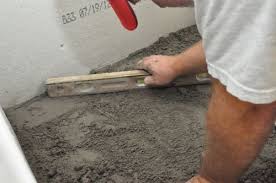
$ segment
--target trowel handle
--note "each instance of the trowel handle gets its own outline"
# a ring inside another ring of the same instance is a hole
[[[136,29],[138,25],[138,22],[135,14],[133,10],[128,1],[129,0],[109,0],[109,2],[117,15],[119,18],[122,24],[126,29],[131,30],[131,31]]]

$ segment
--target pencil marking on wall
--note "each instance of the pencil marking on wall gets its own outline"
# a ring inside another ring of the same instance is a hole
[[[65,13],[61,16],[61,19],[63,24],[67,24],[72,23],[84,18],[91,16],[95,14],[106,10],[110,8],[111,7],[108,1],[106,0],[101,0],[97,2],[91,2],[86,5],[79,8],[75,10],[69,11]]]

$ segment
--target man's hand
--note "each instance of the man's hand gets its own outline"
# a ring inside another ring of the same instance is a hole
[[[165,7],[182,7],[193,6],[193,0],[151,0],[160,7],[164,8]],[[135,4],[141,0],[128,0],[131,2],[134,4]]]
[[[156,55],[154,56],[147,57],[142,60],[143,61],[138,62],[138,69],[142,69],[145,70],[151,74],[151,76],[146,77],[145,80],[145,84],[151,86],[162,86],[170,84],[178,75],[176,69],[174,69],[177,64],[178,61],[179,63],[178,57],[174,56],[166,56]]]
[[[192,47],[186,50],[182,53],[178,55],[172,56],[165,56],[157,55],[148,57],[144,59],[138,63],[138,69],[142,69],[148,71],[152,76],[145,77],[145,85],[155,85],[160,86],[169,84],[175,79],[179,76],[184,75],[194,74],[207,72],[207,65],[202,43],[201,41],[192,46]]]
[[[129,0],[129,2],[132,2],[130,3],[135,4],[141,1],[142,0]]]

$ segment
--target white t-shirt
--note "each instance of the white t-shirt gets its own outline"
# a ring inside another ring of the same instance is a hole
[[[227,88],[228,92],[242,100],[257,104],[261,104],[270,103],[276,101],[276,12],[276,0],[242,0],[238,1],[232,0],[195,0],[195,7],[197,26],[202,36],[209,72],[213,77],[219,79]]]

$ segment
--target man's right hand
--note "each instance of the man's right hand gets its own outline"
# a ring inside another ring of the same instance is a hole
[[[182,53],[174,56],[165,56],[157,55],[148,57],[144,59],[138,63],[138,69],[142,69],[147,71],[152,75],[145,78],[145,84],[147,85],[160,86],[169,84],[180,75],[185,75],[201,73],[207,72],[207,66],[205,54],[203,48],[201,41],[192,46],[192,47],[186,50]]]
[[[146,77],[144,81],[146,85],[151,86],[164,86],[169,84],[180,75],[177,73],[176,69],[175,69],[178,64],[177,64],[179,61],[179,57],[175,56],[167,56],[155,55],[153,56],[147,57],[142,60],[143,61],[138,62],[138,69],[142,69],[145,70],[151,74],[151,76]]]

